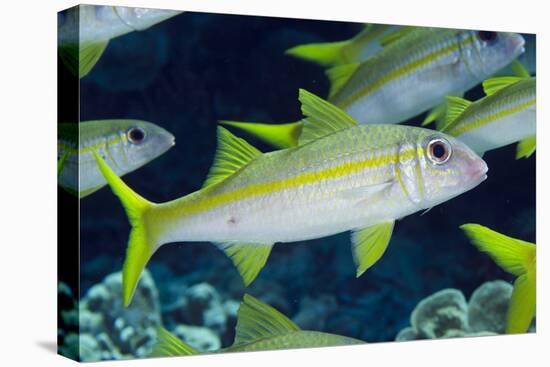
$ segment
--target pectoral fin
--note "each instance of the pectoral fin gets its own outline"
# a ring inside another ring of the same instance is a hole
[[[265,264],[274,244],[239,243],[234,243],[221,243],[217,244],[219,248],[223,250],[231,259],[234,264],[237,268],[243,280],[244,285],[247,286],[255,279]]]
[[[472,103],[472,102],[463,98],[455,96],[447,96],[446,99],[445,108],[444,119],[440,119],[441,123],[437,124],[437,129],[441,131],[447,130],[451,125]]]
[[[107,47],[108,41],[104,42],[85,44],[81,45],[80,49],[79,62],[79,78],[82,78],[88,74],[95,65],[103,53],[106,47]]]
[[[393,221],[379,224],[358,230],[354,231],[352,234],[352,252],[354,261],[357,267],[357,277],[361,276],[364,272],[378,261],[385,251],[389,243],[392,233],[394,225]]]
[[[361,63],[355,62],[356,63],[351,63],[339,65],[331,68],[326,71],[326,75],[330,81],[330,85],[329,98],[331,98],[342,88],[355,72]]]

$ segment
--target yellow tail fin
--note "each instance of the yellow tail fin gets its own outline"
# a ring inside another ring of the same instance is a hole
[[[286,149],[298,145],[298,139],[302,130],[302,122],[296,122],[280,124],[267,124],[263,123],[241,122],[222,120],[220,124],[237,128],[246,132],[257,138],[274,146],[280,149]]]
[[[342,41],[323,43],[304,44],[293,47],[285,51],[285,54],[316,63],[326,67],[350,62],[346,60],[346,56],[343,50],[344,47],[350,45],[351,40],[345,40],[347,41]]]
[[[488,253],[491,258],[501,267],[505,270],[517,276],[517,278],[514,283],[514,288],[508,311],[506,333],[523,333],[527,331],[535,314],[536,304],[536,245],[532,243],[509,237],[477,224],[464,224],[460,228],[464,230],[466,234],[474,245],[482,251]]]
[[[149,214],[156,204],[149,201],[140,196],[124,183],[111,169],[98,153],[93,153],[99,168],[113,192],[120,200],[126,211],[130,223],[132,227],[129,238],[125,261],[123,267],[123,295],[124,305],[128,306],[131,300],[142,272],[153,253],[158,247],[155,233],[150,227],[148,218]]]

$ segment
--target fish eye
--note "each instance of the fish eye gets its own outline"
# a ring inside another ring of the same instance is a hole
[[[133,144],[138,144],[142,143],[145,138],[146,135],[144,130],[138,127],[131,127],[127,132],[127,137],[129,141]]]
[[[447,140],[437,137],[439,138],[434,138],[429,141],[426,152],[428,158],[432,163],[436,165],[440,165],[446,163],[450,158],[452,154],[452,149],[450,144]]]
[[[478,31],[477,34],[477,36],[480,40],[489,44],[491,44],[495,42],[497,38],[497,32],[487,31]]]

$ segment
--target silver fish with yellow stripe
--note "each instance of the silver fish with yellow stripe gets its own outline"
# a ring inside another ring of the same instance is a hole
[[[58,13],[58,41],[60,58],[70,71],[82,78],[89,73],[101,56],[111,39],[136,31],[142,31],[156,24],[181,13],[181,11],[118,6],[90,5],[83,4]]]
[[[58,125],[58,183],[64,189],[82,198],[88,196],[107,184],[99,169],[93,155],[94,151],[101,155],[117,175],[121,176],[133,171],[161,155],[174,145],[174,136],[163,128],[149,122],[138,120],[122,119],[124,120],[103,120],[87,121],[79,123],[62,123]]]
[[[487,96],[477,101],[473,102],[457,97],[448,97],[448,110],[446,118],[441,130],[446,133],[456,137],[464,142],[480,155],[488,151],[514,143],[519,142],[517,149],[516,158],[529,157],[534,153],[536,146],[536,78],[527,76],[521,77],[497,77],[486,80],[483,84],[484,89]]]
[[[524,39],[520,34],[510,33],[431,28],[415,28],[394,39],[382,50],[363,62],[340,65],[328,70],[327,75],[331,82],[329,101],[344,110],[361,124],[390,124],[402,122],[443,103],[447,95],[461,95],[511,62],[524,51]],[[224,123],[244,130],[278,147],[283,148],[296,145],[302,127],[301,122],[278,125],[225,121]],[[426,123],[435,120],[445,109],[437,109],[426,118]]]
[[[132,226],[123,273],[124,304],[129,303],[143,268],[156,250],[163,244],[184,241],[214,241],[231,257],[247,286],[253,281],[265,263],[275,242],[290,242],[313,239],[351,230],[353,254],[359,276],[382,256],[390,240],[395,220],[446,201],[476,186],[486,178],[487,166],[471,149],[454,138],[433,130],[399,125],[360,125],[346,113],[327,102],[301,89],[300,96],[304,118],[304,127],[297,147],[263,154],[243,140],[234,136],[222,127],[218,128],[218,148],[213,166],[202,190],[166,203],[152,203],[134,192],[114,173],[100,156],[96,155],[99,166],[107,181],[124,206]]]

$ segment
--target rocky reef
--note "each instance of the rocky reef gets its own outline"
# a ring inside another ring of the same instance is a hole
[[[506,315],[512,292],[513,287],[510,283],[500,280],[484,282],[472,294],[468,302],[461,290],[450,288],[444,289],[433,294],[420,301],[413,311],[410,318],[410,326],[401,330],[396,337],[397,341],[444,338],[471,336],[485,336],[503,334],[506,326]],[[535,328],[534,323],[528,331],[533,333]]]

